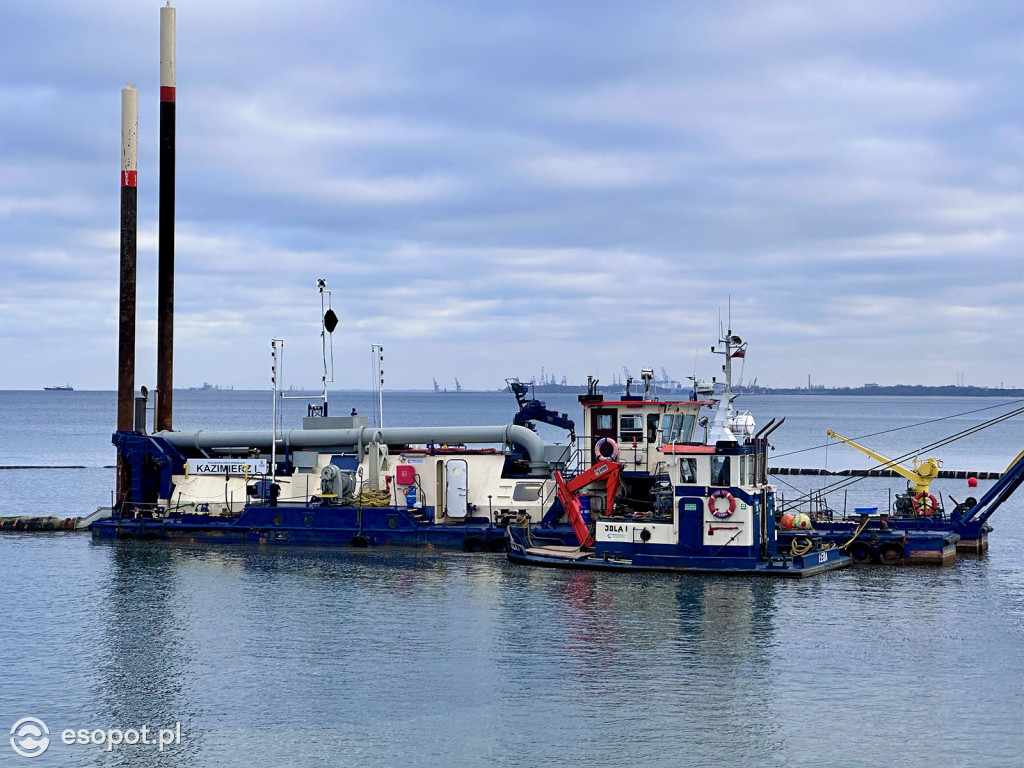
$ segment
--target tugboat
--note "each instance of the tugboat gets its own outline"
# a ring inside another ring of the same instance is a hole
[[[662,402],[650,396],[651,369],[643,370],[644,396],[630,394],[632,379],[626,381],[626,393],[620,401],[605,401],[591,378],[586,395],[580,396],[588,432],[583,438],[592,456],[590,467],[568,480],[558,470],[554,474],[560,500],[578,537],[575,546],[539,544],[522,518],[506,530],[508,559],[526,565],[596,570],[633,570],[754,575],[800,578],[848,566],[854,561],[838,547],[812,535],[809,548],[797,555],[781,552],[776,540],[775,487],[767,483],[767,437],[784,422],[772,420],[756,433],[752,414],[733,410],[731,359],[745,356],[746,344],[729,329],[722,338],[723,349],[711,351],[725,356],[725,385],[716,402]],[[712,423],[698,415],[705,405],[716,408]]]

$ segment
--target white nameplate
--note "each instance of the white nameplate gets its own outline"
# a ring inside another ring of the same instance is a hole
[[[251,475],[267,474],[268,470],[268,461],[264,459],[187,459],[187,475]]]
[[[603,533],[602,540],[611,541],[628,541],[628,532],[632,529],[625,525],[614,523],[601,523],[601,532]]]

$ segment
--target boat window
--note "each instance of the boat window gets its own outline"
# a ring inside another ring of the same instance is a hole
[[[613,421],[614,413],[606,413],[598,412],[596,415],[595,430],[614,430],[614,423]]]
[[[513,500],[518,501],[536,501],[540,498],[542,486],[542,483],[517,483],[513,492]]]
[[[667,442],[674,443],[682,442],[680,439],[683,420],[681,414],[673,414],[671,417],[671,425]]]
[[[671,432],[673,421],[673,416],[670,414],[666,414],[662,416],[661,425],[662,439],[663,443],[670,443],[674,441],[671,438]]]
[[[665,414],[662,418],[661,424],[662,438],[663,442],[668,444],[675,443],[688,443],[692,442],[696,418],[693,414]]]
[[[680,432],[680,437],[678,442],[684,443],[688,443],[692,441],[692,437],[696,420],[695,414],[685,414],[682,419],[682,426]]]
[[[658,415],[655,413],[651,413],[647,415],[647,441],[652,443],[657,441]]]
[[[710,485],[717,486],[730,486],[729,456],[711,456],[711,480]]]
[[[625,414],[620,417],[620,437],[638,437],[642,434],[643,428],[643,419],[641,415],[637,414]]]
[[[680,469],[680,482],[684,484],[696,484],[696,458],[682,458],[679,465]]]
[[[754,455],[747,456],[747,475],[748,477],[747,484],[753,486],[755,483],[755,465],[756,461]]]

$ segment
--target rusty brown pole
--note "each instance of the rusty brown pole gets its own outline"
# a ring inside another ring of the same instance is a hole
[[[173,405],[173,334],[174,312],[174,230],[175,208],[175,125],[176,121],[175,48],[176,11],[169,3],[160,10],[160,82],[159,179],[158,288],[157,373],[156,431],[171,430]]]
[[[120,259],[117,431],[133,430],[135,377],[137,230],[137,169],[138,91],[129,83],[122,91]],[[119,454],[117,468],[117,498],[119,502],[127,491],[127,467]]]

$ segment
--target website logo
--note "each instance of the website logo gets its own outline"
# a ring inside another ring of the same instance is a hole
[[[38,757],[46,751],[50,743],[48,727],[41,720],[31,717],[21,719],[15,723],[11,730],[11,745],[15,752],[23,757],[30,758]]]

